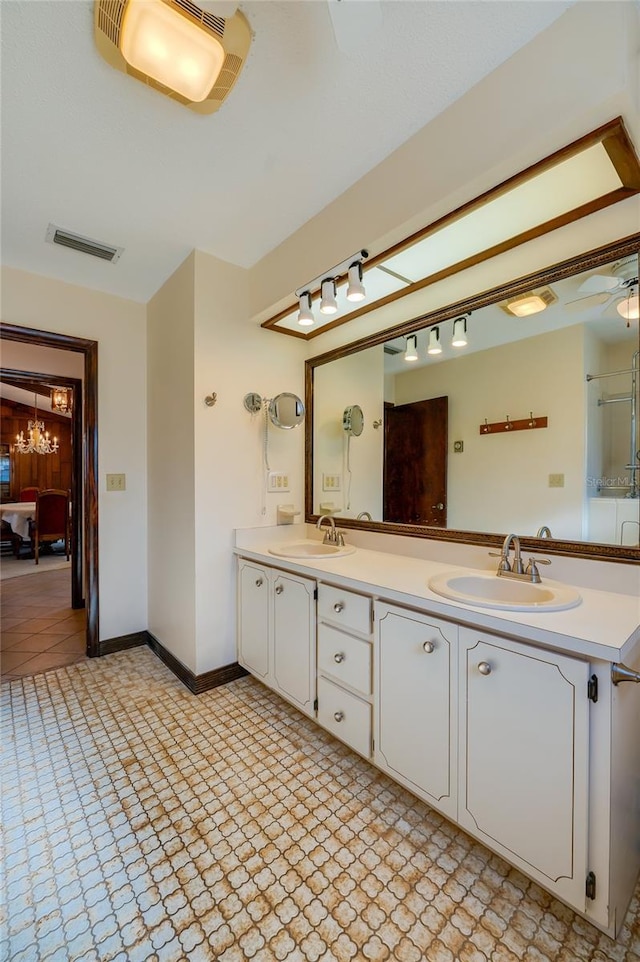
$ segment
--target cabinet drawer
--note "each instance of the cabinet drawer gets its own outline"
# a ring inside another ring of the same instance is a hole
[[[371,672],[372,648],[370,643],[356,638],[326,624],[320,624],[318,628],[318,670],[326,674],[366,695],[371,694]]]
[[[319,618],[328,620],[352,630],[368,635],[371,631],[371,598],[331,586],[320,584],[318,590],[318,614]]]
[[[318,721],[324,727],[364,756],[371,757],[371,706],[354,695],[347,692],[320,676],[318,680]]]

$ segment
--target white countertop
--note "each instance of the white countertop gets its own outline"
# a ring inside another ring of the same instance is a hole
[[[275,529],[249,529],[237,532],[235,552],[239,556],[266,563],[274,567],[313,577],[321,581],[366,593],[378,598],[421,609],[438,616],[568,653],[632,665],[640,648],[640,597],[583,587],[578,587],[583,602],[577,607],[562,611],[528,612],[495,610],[445,600],[428,588],[429,579],[437,574],[462,570],[462,566],[443,563],[357,547],[354,553],[337,558],[307,561],[279,558],[269,553],[268,548],[277,541],[298,540],[284,528]],[[478,568],[468,568],[469,572],[480,573]],[[553,584],[552,579],[543,578],[543,582]]]

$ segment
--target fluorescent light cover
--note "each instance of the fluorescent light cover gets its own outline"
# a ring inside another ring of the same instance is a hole
[[[223,48],[219,41],[206,30],[198,26],[160,0],[129,0],[124,14],[120,37],[120,48],[125,61],[136,69],[193,102],[205,101],[221,70],[225,56]]]
[[[362,265],[359,261],[352,264],[348,270],[348,284],[346,296],[347,300],[352,302],[356,302],[364,300],[366,295],[365,289],[362,280]]]
[[[404,358],[405,361],[418,361],[417,344],[417,336],[413,335],[407,337]]]
[[[440,342],[439,327],[435,326],[430,329],[427,353],[430,355],[438,355],[442,353],[442,349]]]
[[[321,288],[321,299],[320,310],[322,314],[332,315],[338,312],[338,308],[336,298],[336,286],[334,278],[328,278],[322,281]]]
[[[546,307],[545,301],[537,295],[527,295],[509,302],[505,307],[509,312],[518,317],[526,317],[543,311]]]
[[[465,317],[461,317],[454,320],[453,330],[453,334],[451,343],[452,347],[458,348],[467,346],[468,342],[467,335],[467,326]]]
[[[627,320],[635,320],[640,318],[640,302],[638,292],[620,301],[616,306],[616,310],[621,316]]]
[[[307,291],[301,294],[299,298],[299,303],[298,324],[301,326],[310,326],[314,324],[315,319],[311,307],[312,301],[310,292]]]

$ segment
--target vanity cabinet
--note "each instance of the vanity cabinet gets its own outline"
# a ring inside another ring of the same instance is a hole
[[[371,637],[372,599],[360,594],[320,583],[318,587],[318,723],[365,757],[370,758],[372,751],[372,686],[373,658]]]
[[[377,765],[449,817],[455,819],[457,814],[456,771],[457,715],[457,652],[458,628],[455,624],[389,604],[376,603],[376,731],[374,759]]]
[[[462,627],[460,631],[460,692],[459,793],[458,821],[461,826],[583,912],[586,900],[589,772],[589,662]]]
[[[314,716],[316,664],[315,580],[258,564],[244,559],[238,560],[238,660],[240,664],[306,714]]]

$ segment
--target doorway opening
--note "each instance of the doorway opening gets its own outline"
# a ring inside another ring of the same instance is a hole
[[[30,345],[72,351],[83,355],[83,380],[23,371],[10,371],[16,378],[34,382],[39,381],[74,388],[79,399],[72,419],[73,453],[72,488],[71,501],[77,507],[72,513],[72,608],[86,608],[86,654],[90,657],[99,656],[99,569],[98,546],[97,450],[97,341],[2,323],[0,327],[0,340],[15,341]]]

